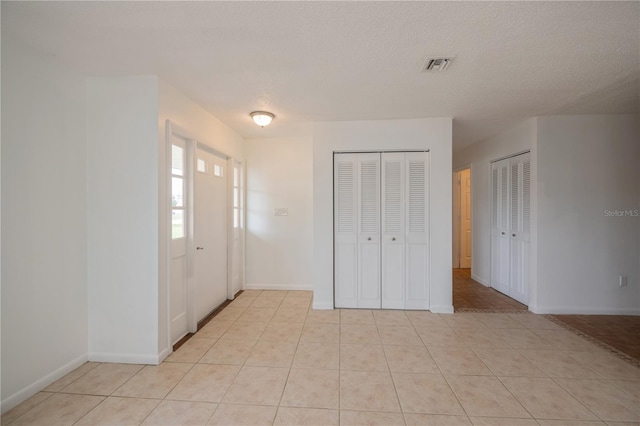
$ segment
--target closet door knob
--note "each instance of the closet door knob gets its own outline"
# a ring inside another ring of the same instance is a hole
[[[515,232],[514,234],[512,234],[513,237],[517,237],[516,236]]]
[[[392,241],[395,241],[397,239],[394,237],[393,236]]]
[[[371,237],[368,237],[367,240],[370,241],[371,241]]]
[[[505,232],[500,233],[503,235],[505,235]]]

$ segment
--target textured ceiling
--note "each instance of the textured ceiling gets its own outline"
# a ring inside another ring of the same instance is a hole
[[[2,35],[15,38],[66,63],[87,75],[158,74],[247,138],[290,135],[306,128],[309,121],[445,117],[454,117],[454,146],[459,148],[491,135],[526,117],[549,114],[638,112],[640,91],[640,2],[170,2],[2,2]],[[435,55],[456,56],[453,63],[445,73],[420,73],[425,58]],[[277,117],[269,128],[260,129],[250,121],[249,112],[260,108],[272,111]]]

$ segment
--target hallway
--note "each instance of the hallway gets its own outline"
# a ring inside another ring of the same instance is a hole
[[[471,269],[453,269],[453,304],[455,312],[505,312],[520,311],[527,312],[527,306],[489,287],[486,287],[471,278],[470,273]]]

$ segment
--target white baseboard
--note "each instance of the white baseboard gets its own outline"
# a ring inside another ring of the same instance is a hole
[[[313,285],[285,285],[271,284],[249,283],[245,283],[244,288],[246,290],[296,290],[313,291]]]
[[[314,301],[312,305],[312,308],[316,310],[333,310],[334,306],[332,302],[318,302]]]
[[[160,363],[166,359],[172,352],[172,347],[168,347],[164,349],[163,349],[158,356],[159,363]]]
[[[471,278],[486,287],[490,287],[490,285],[489,280],[487,280],[476,275],[472,274],[471,273]]]
[[[1,403],[1,412],[4,413],[13,408],[22,402],[56,381],[85,363],[88,359],[88,355],[84,354],[50,373],[19,391],[2,400]]]
[[[433,313],[439,313],[452,314],[454,313],[454,309],[453,305],[447,305],[437,306],[431,305],[429,310]]]
[[[556,314],[579,315],[640,315],[640,309],[635,308],[614,308],[592,307],[582,307],[560,306],[535,306],[529,305],[529,310],[534,313],[539,314]]]
[[[97,353],[93,352],[88,355],[89,361],[96,362],[121,363],[128,364],[141,364],[156,365],[160,364],[160,355],[156,354],[143,355],[141,354],[128,354],[106,353]]]

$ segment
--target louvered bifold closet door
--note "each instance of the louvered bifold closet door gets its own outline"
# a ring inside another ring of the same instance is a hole
[[[343,153],[334,155],[334,264],[335,306],[339,308],[381,308],[380,255],[380,153],[357,154]]]
[[[505,159],[492,163],[492,195],[491,260],[491,286],[495,289],[509,296],[510,292],[509,276],[510,238],[509,234],[510,226],[510,163],[509,159]]]
[[[429,309],[430,304],[429,297],[430,256],[429,247],[429,152],[424,152],[405,153],[405,230],[405,299],[405,309]]]
[[[510,285],[509,296],[525,304],[528,304],[528,278],[529,272],[528,267],[530,232],[530,189],[531,167],[530,154],[526,153],[510,158],[510,165],[510,248]]]
[[[405,204],[406,198],[405,161],[405,153],[382,153],[382,215],[381,219],[382,229],[382,256],[381,260],[382,272],[382,309],[405,309],[405,275],[406,271],[405,258]]]
[[[357,173],[358,167],[358,154],[340,154],[335,156],[334,163],[334,270],[335,296],[335,306],[343,308],[356,308],[358,297],[357,285],[358,281],[358,177]]]
[[[365,154],[358,154],[358,249],[358,308],[381,308],[381,273],[380,257],[381,253],[380,242],[380,153],[369,153]]]

